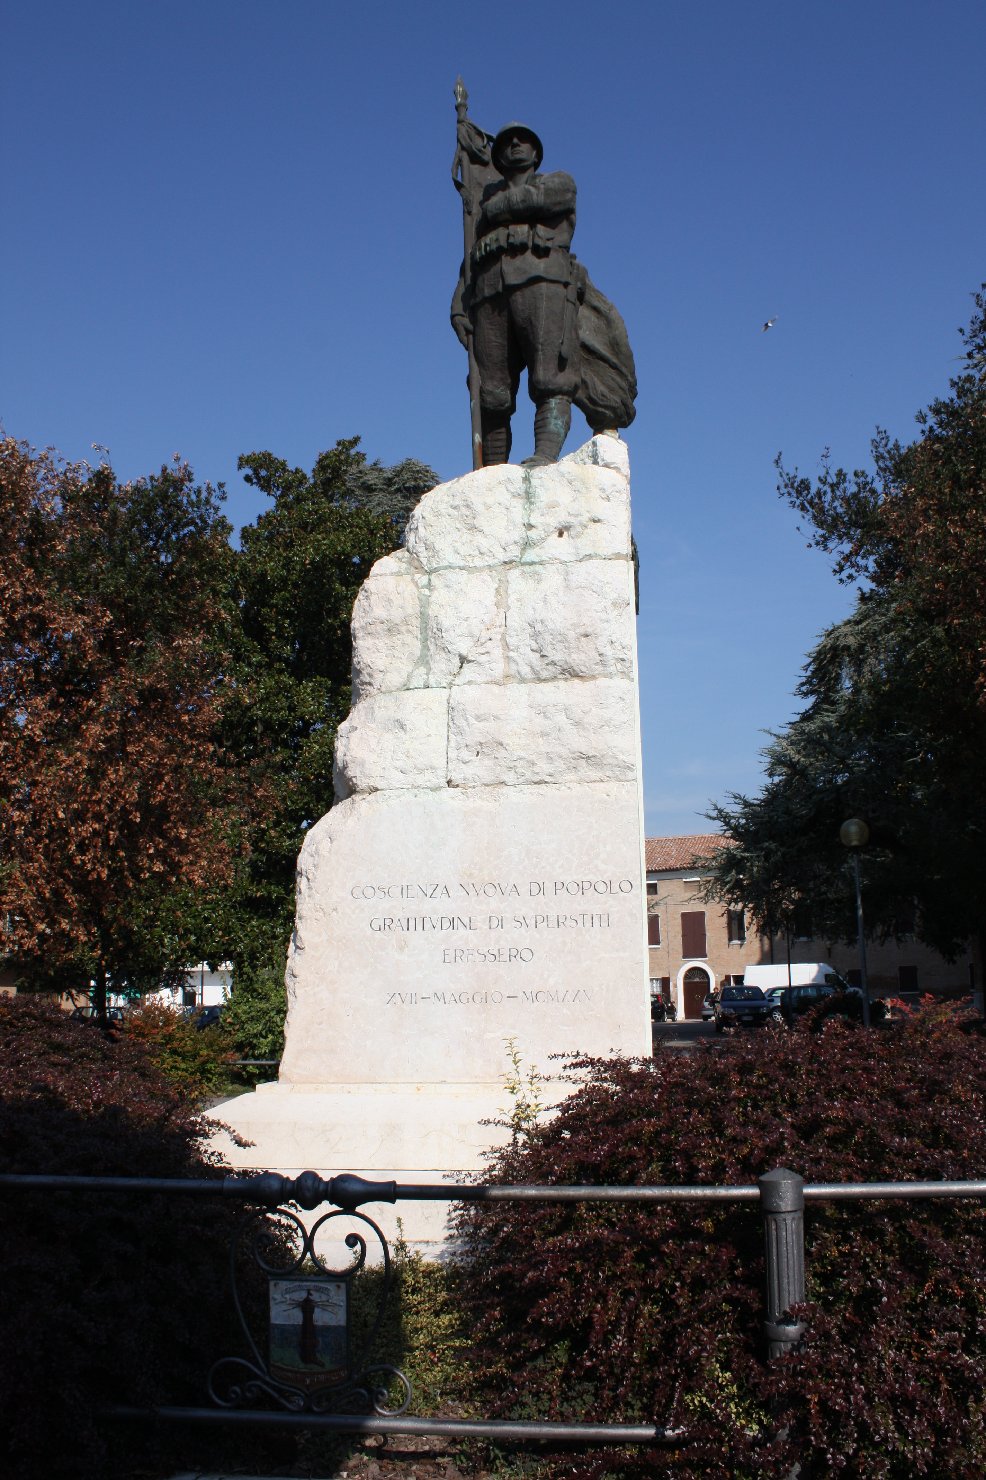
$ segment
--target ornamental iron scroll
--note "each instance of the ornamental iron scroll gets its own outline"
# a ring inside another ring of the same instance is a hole
[[[322,1215],[309,1228],[291,1209],[282,1206],[251,1212],[238,1229],[231,1246],[229,1274],[234,1306],[248,1355],[219,1358],[208,1374],[209,1397],[221,1408],[234,1409],[270,1405],[295,1413],[358,1413],[395,1416],[405,1413],[413,1396],[409,1380],[397,1367],[384,1363],[371,1363],[395,1279],[388,1243],[377,1223],[351,1208],[336,1208]],[[358,1339],[354,1338],[353,1294],[357,1276],[366,1269],[368,1248],[375,1239],[382,1254],[378,1291],[372,1297],[372,1308]],[[350,1254],[339,1268],[329,1253],[341,1244]],[[257,1336],[266,1324],[266,1342]]]

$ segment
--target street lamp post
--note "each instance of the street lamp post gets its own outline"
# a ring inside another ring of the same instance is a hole
[[[859,853],[869,839],[869,829],[866,823],[858,818],[852,818],[841,824],[839,836],[843,845],[850,850],[854,872],[857,927],[861,980],[863,1025],[868,1028],[871,1020],[865,945],[865,936],[860,874]]]

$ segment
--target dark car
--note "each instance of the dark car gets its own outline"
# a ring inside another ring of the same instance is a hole
[[[814,983],[785,987],[779,995],[779,1006],[785,1023],[791,1027],[800,1017],[817,1010],[823,1010],[828,1014],[836,1014],[839,1005],[833,999],[839,996],[844,1006],[844,1016],[852,1015],[847,993],[842,992],[834,985]]]
[[[88,1004],[74,1008],[70,1016],[76,1020],[82,1020],[94,1024],[98,1024],[99,1020],[97,1009],[92,1005]],[[107,1024],[121,1028],[124,1021],[124,1010],[117,1006],[107,1006],[105,1012]]]
[[[780,1021],[780,1012],[768,1000],[761,988],[753,986],[730,986],[722,987],[714,1006],[715,1030],[720,1033],[729,1028],[741,1025],[761,1026],[771,1021]]]
[[[193,1026],[200,1030],[220,1024],[222,1016],[222,1005],[212,1005],[202,1007],[196,1011],[192,1019]]]
[[[863,1020],[863,997],[859,988],[850,986],[837,979],[823,984],[818,983],[787,987],[780,993],[779,1006],[785,1023],[790,1027],[801,1017],[816,1011],[819,1018],[836,1017],[859,1022]],[[870,1000],[870,1021],[879,1022],[887,1015],[883,1000]]]

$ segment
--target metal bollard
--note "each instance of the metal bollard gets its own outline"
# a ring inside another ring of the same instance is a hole
[[[790,1317],[791,1307],[805,1301],[804,1244],[804,1181],[800,1175],[788,1169],[778,1168],[758,1179],[764,1226],[766,1281],[766,1315],[764,1326],[770,1358],[782,1356],[794,1349],[804,1333],[804,1324]]]

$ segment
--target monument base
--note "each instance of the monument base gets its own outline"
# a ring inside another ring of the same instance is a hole
[[[509,1139],[507,1127],[489,1122],[507,1118],[509,1097],[502,1083],[466,1084],[317,1086],[273,1083],[213,1107],[208,1116],[218,1124],[209,1144],[235,1172],[275,1171],[289,1177],[311,1169],[327,1179],[348,1171],[371,1180],[429,1185],[470,1180],[484,1167],[484,1153]],[[400,1234],[414,1250],[432,1257],[439,1255],[447,1239],[448,1203],[411,1201],[394,1205],[379,1203],[364,1208],[392,1242]],[[559,1099],[566,1089],[558,1084]]]
[[[284,1171],[289,1167],[321,1172],[327,1167],[350,1172],[361,1166],[398,1168],[403,1181],[406,1170],[426,1165],[440,1172],[477,1170],[483,1166],[483,1151],[503,1143],[508,1134],[503,1127],[483,1122],[506,1119],[509,1098],[502,1083],[358,1084],[334,1086],[277,1082],[211,1108],[210,1118],[229,1127],[252,1146],[242,1148],[217,1132],[214,1146],[232,1167]]]
[[[651,1049],[629,473],[626,448],[616,438],[597,437],[557,464],[482,468],[428,492],[410,518],[404,547],[374,564],[353,611],[353,708],[337,732],[334,806],[308,830],[299,859],[296,921],[287,966],[288,1011],[279,1082],[212,1111],[252,1146],[237,1146],[217,1132],[214,1147],[235,1167],[332,1174],[361,1171],[386,1181],[462,1180],[484,1168],[483,1153],[504,1141],[511,1100],[503,1082],[515,1052],[524,1070],[559,1073],[559,1056],[646,1056]],[[445,1205],[407,1203],[398,1210],[412,1243],[442,1238]],[[545,1086],[548,1103],[562,1099],[571,1087],[559,1080]]]

